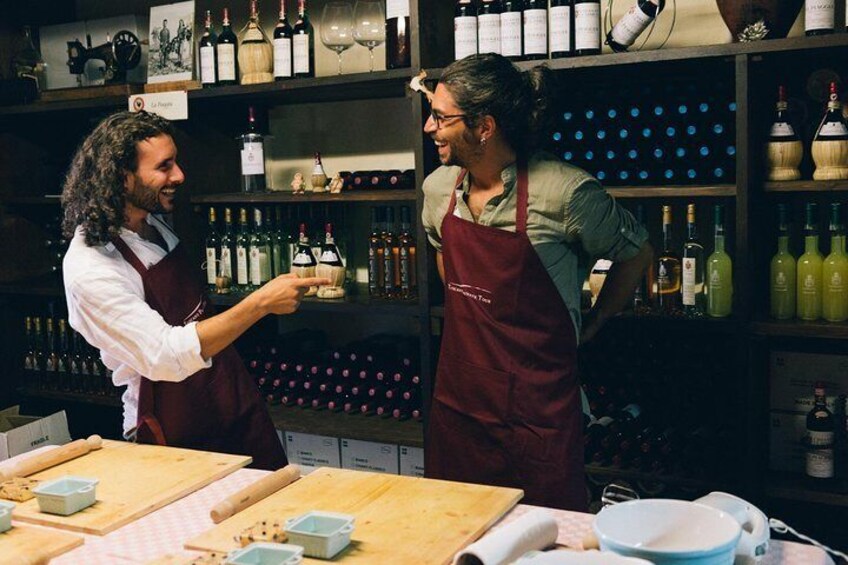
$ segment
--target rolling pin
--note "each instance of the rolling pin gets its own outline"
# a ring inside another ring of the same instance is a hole
[[[0,472],[0,482],[16,477],[24,477],[84,455],[93,450],[101,449],[103,439],[98,435],[92,435],[85,439],[79,439],[44,453],[26,459]]]
[[[210,516],[214,523],[217,524],[283,488],[299,478],[301,473],[299,465],[289,464],[226,498],[214,506],[210,512]]]

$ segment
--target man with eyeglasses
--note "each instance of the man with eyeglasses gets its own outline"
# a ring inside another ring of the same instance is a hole
[[[451,64],[443,72],[431,100],[431,114],[423,130],[432,137],[442,166],[425,179],[422,220],[430,242],[437,250],[437,267],[445,285],[445,323],[428,430],[425,471],[429,477],[523,488],[525,503],[574,510],[587,509],[583,462],[583,431],[580,389],[575,369],[578,341],[591,339],[606,320],[625,306],[653,255],[646,233],[629,212],[618,206],[590,174],[535,149],[537,136],[544,124],[552,71],[540,66],[524,74],[504,57],[488,54],[471,56]],[[595,306],[581,322],[580,293],[591,264],[601,257],[615,261]]]

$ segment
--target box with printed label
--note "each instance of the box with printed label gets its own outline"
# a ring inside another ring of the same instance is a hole
[[[67,417],[64,410],[45,417],[20,415],[18,405],[0,411],[0,461],[32,450],[45,445],[62,445],[71,441],[68,429]]]
[[[337,468],[341,467],[338,438],[294,432],[285,432],[286,446],[287,455],[290,462],[309,467],[332,467]]]
[[[818,381],[824,384],[829,409],[833,412],[838,395],[848,394],[848,356],[794,352],[772,351],[770,357],[770,409],[806,413],[812,408],[814,400],[814,386]]]
[[[770,422],[769,463],[769,469],[776,471],[783,471],[803,473],[805,469],[805,457],[804,440],[806,436],[806,415],[802,413],[772,411],[769,415]]]
[[[342,467],[346,469],[395,474],[399,473],[398,458],[398,451],[396,445],[349,439],[341,439]]]
[[[399,446],[400,474],[407,476],[424,477],[424,452],[423,448],[404,446]]]

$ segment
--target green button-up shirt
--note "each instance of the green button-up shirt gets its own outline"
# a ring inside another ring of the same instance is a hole
[[[528,211],[527,234],[570,312],[578,337],[581,323],[580,298],[582,287],[595,260],[601,258],[619,262],[634,257],[648,237],[647,232],[626,209],[618,205],[615,201],[591,175],[546,153],[538,153],[528,162]],[[442,166],[425,179],[423,186],[425,196],[422,214],[422,221],[430,242],[437,250],[441,250],[442,224],[460,168]],[[515,232],[517,166],[513,164],[502,171],[504,192],[488,201],[477,221],[481,225]],[[455,213],[465,220],[475,221],[465,201],[471,186],[467,175],[462,184],[462,198],[458,197]]]

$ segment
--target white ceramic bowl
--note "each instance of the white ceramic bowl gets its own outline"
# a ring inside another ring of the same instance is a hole
[[[657,565],[733,565],[735,548],[741,535],[741,529],[737,521],[727,513],[701,504],[680,500],[646,499],[625,502],[606,507],[596,516],[593,527],[602,550],[645,559]]]
[[[583,551],[569,550],[553,550],[544,552],[538,551],[529,552],[516,561],[514,565],[651,565],[650,561],[631,557],[626,557],[611,553],[594,550]]]

